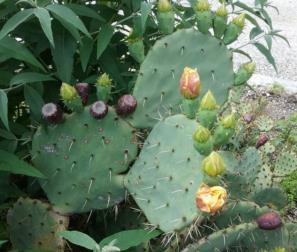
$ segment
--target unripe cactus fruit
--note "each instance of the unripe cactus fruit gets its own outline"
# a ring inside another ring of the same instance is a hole
[[[259,228],[261,229],[268,230],[272,230],[278,228],[282,225],[282,221],[278,213],[274,212],[268,212],[270,213],[266,213],[258,217],[256,220],[257,223]]]
[[[180,92],[182,96],[186,99],[194,99],[198,97],[200,93],[201,85],[200,81],[200,77],[198,73],[197,69],[193,69],[188,67],[185,67],[181,77],[180,80]]]
[[[62,122],[63,122],[63,113],[59,105],[52,103],[46,103],[42,108],[42,115],[43,117],[48,123],[53,124],[58,124]]]
[[[240,67],[237,73],[236,74],[235,78],[234,85],[237,86],[241,85],[247,82],[252,76],[255,71],[256,67],[256,64],[252,62],[248,63],[246,63],[240,66]]]
[[[83,106],[84,105],[86,105],[88,100],[90,89],[90,87],[88,83],[77,83],[75,86],[76,89],[78,93],[81,98]]]
[[[240,29],[243,29],[245,24],[245,14],[243,13],[234,18],[232,22],[236,25],[240,27],[242,28]]]
[[[172,6],[169,0],[159,0],[157,6],[158,11],[161,12],[168,12],[172,10]]]
[[[226,129],[230,129],[230,128],[234,129],[236,124],[236,122],[234,114],[231,114],[223,118],[222,122],[221,122],[224,128]]]
[[[210,9],[210,5],[208,1],[209,0],[198,0],[196,6],[196,16],[198,29],[203,33],[208,33],[208,31],[212,24],[212,13]]]
[[[82,101],[76,89],[72,86],[66,83],[62,83],[62,85],[60,89],[60,94],[62,98],[65,105],[70,109],[74,111],[78,111],[82,109],[83,108],[82,103]]]
[[[165,34],[169,34],[173,32],[174,28],[174,22],[175,20],[174,13],[172,10],[172,6],[169,0],[160,0],[158,1],[157,10],[158,10],[157,17],[160,31]]]
[[[211,134],[209,130],[208,129],[201,126],[195,131],[195,132],[193,135],[194,146],[197,151],[202,155],[208,155],[213,149],[213,143],[211,138]]]
[[[214,34],[217,38],[221,38],[223,35],[227,27],[227,22],[228,16],[227,18],[228,13],[227,8],[226,10],[225,4],[222,4],[217,10],[215,13],[213,24]]]
[[[256,143],[256,148],[259,148],[265,144],[269,139],[270,138],[266,135],[268,134],[262,133],[259,137]]]
[[[137,106],[137,102],[135,98],[131,95],[123,95],[118,101],[116,108],[116,113],[119,115],[124,117],[127,116],[135,111]]]
[[[210,131],[208,129],[201,126],[196,130],[196,131],[193,136],[194,141],[201,143],[204,143],[208,141],[210,137]]]
[[[107,115],[108,111],[108,106],[102,101],[98,101],[94,103],[90,106],[90,114],[96,119],[102,119]]]
[[[233,19],[231,23],[228,26],[225,32],[223,40],[225,44],[229,44],[235,41],[238,37],[242,31],[244,27],[245,23],[245,14],[243,13]]]
[[[200,110],[214,110],[218,108],[218,106],[216,102],[216,100],[211,91],[209,89],[203,97],[200,104]]]
[[[109,98],[111,90],[112,84],[112,80],[109,76],[109,75],[105,73],[98,77],[96,84],[97,94],[98,101],[99,100],[103,100],[101,101],[107,102]]]
[[[219,126],[216,129],[214,133],[214,146],[218,147],[228,143],[235,131],[236,121],[234,114],[230,114],[222,119]]]
[[[202,168],[205,173],[209,176],[211,177],[215,177],[223,174],[225,170],[225,164],[223,159],[217,152],[213,151],[210,155],[203,160],[202,164]]]

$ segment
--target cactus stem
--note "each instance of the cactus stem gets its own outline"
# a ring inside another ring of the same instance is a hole
[[[168,204],[164,204],[158,207],[154,208],[154,210],[158,210],[166,207],[167,205]]]

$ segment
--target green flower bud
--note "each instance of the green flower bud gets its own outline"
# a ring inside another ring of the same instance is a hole
[[[109,76],[109,75],[105,73],[103,74],[97,79],[97,83],[96,84],[100,86],[106,86],[104,87],[111,86],[112,80]]]
[[[60,94],[63,100],[66,101],[70,101],[75,99],[79,97],[79,96],[75,88],[72,86],[66,83],[62,83],[62,85],[60,89]]]
[[[200,143],[204,143],[208,141],[210,137],[211,133],[210,132],[207,128],[200,126],[196,131],[193,136],[193,140]]]
[[[221,122],[224,128],[227,129],[234,129],[236,124],[236,120],[234,114],[231,114],[223,118]]]
[[[169,0],[159,0],[157,6],[158,11],[161,12],[168,12],[172,10],[172,6]]]
[[[236,25],[242,29],[243,29],[243,28],[245,24],[245,14],[243,13],[234,18],[232,22]]]
[[[243,65],[243,67],[247,72],[250,76],[251,75],[255,72],[256,66],[257,65],[253,62],[249,62],[251,63],[247,63]]]
[[[196,10],[199,11],[209,11],[211,6],[210,7],[210,2],[209,4],[208,0],[198,0],[196,6]]]
[[[203,97],[200,104],[200,108],[198,109],[203,110],[214,110],[218,108],[218,106],[216,102],[215,98],[210,90],[203,96]]]
[[[225,4],[222,4],[217,10],[216,12],[216,16],[225,17],[228,15],[228,12],[226,8]]]
[[[223,174],[225,170],[225,165],[224,161],[220,155],[217,152],[213,151],[210,155],[203,160],[202,164],[202,168],[203,170],[208,176],[213,177]]]

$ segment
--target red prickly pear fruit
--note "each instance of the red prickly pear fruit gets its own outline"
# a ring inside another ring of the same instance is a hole
[[[90,89],[90,87],[88,83],[77,83],[75,86],[76,89],[78,93],[81,98],[83,106],[84,105],[86,105],[88,100]]]
[[[102,101],[98,101],[94,103],[93,103],[90,108],[90,112],[91,116],[95,118],[96,119],[102,119],[107,115],[108,111],[108,106]]]
[[[250,124],[254,119],[253,115],[249,114],[247,114],[243,116],[244,121],[248,124]]]
[[[264,133],[262,134],[261,134],[256,143],[256,148],[260,148],[262,146],[269,140],[268,136]]]
[[[64,119],[62,110],[61,109],[59,106],[59,105],[52,103],[46,103],[42,108],[42,115],[43,117],[48,123],[53,124],[57,124],[62,123]]]
[[[127,116],[135,111],[137,106],[137,100],[131,95],[123,95],[118,101],[116,108],[116,113],[119,115],[124,117]]]
[[[282,225],[282,221],[278,213],[274,212],[268,212],[258,217],[256,220],[257,223],[259,228],[261,229],[268,230],[273,230],[281,226]]]

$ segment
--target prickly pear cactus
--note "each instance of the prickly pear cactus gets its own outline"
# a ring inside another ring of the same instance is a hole
[[[211,90],[217,100],[218,104],[222,104],[227,99],[229,88],[233,85],[234,79],[232,60],[232,54],[221,41],[210,35],[203,34],[193,29],[183,29],[165,37],[157,42],[148,54],[141,66],[133,93],[139,103],[138,107],[130,122],[136,127],[143,128],[152,127],[157,123],[160,118],[180,112],[181,97],[179,91],[179,83],[180,77],[185,67],[197,68],[199,73],[202,85],[202,95]]]
[[[44,203],[38,200],[34,200],[27,198],[20,198],[8,212],[7,219],[9,227],[10,239],[14,249],[17,249],[21,251],[32,249],[55,252],[64,252],[64,243],[63,239],[57,236],[57,232],[67,229],[68,223],[68,217],[62,216],[54,212],[49,204]]]
[[[277,158],[274,169],[273,174],[274,172],[275,176],[284,176],[288,175],[297,170],[297,157],[295,153],[293,152],[282,152]]]
[[[87,106],[82,113],[74,113],[66,118],[65,123],[51,127],[40,127],[34,136],[32,153],[34,165],[47,176],[47,180],[40,180],[40,184],[46,193],[49,199],[56,209],[63,213],[80,212],[86,212],[92,209],[103,209],[113,205],[119,202],[124,198],[125,192],[123,184],[123,175],[119,175],[126,170],[131,160],[135,158],[137,150],[134,140],[133,129],[128,124],[118,117],[111,107],[108,113],[102,120],[97,120],[91,117]]]

